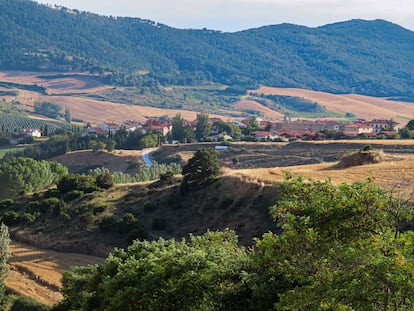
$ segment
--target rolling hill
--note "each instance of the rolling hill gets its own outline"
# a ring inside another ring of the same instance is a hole
[[[28,0],[0,0],[0,40],[2,47],[0,54],[0,69],[79,71],[86,70],[102,74],[106,72],[105,79],[110,83],[153,87],[160,83],[165,85],[172,84],[191,85],[215,82],[233,86],[232,90],[243,90],[261,85],[302,88],[338,93],[356,93],[366,95],[412,98],[414,94],[412,51],[414,47],[414,33],[397,25],[381,20],[370,21],[354,20],[313,28],[287,24],[268,26],[232,33],[223,33],[218,31],[177,29],[151,21],[136,18],[108,17],[62,8],[53,8]]]

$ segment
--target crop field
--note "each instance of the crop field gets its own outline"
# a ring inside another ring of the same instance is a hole
[[[41,302],[51,305],[59,301],[63,298],[60,292],[62,272],[68,269],[72,266],[80,266],[104,262],[102,258],[80,254],[49,251],[30,246],[20,243],[12,242],[10,246],[11,257],[8,262],[9,274],[5,283],[7,288],[16,293],[21,295],[30,296]]]
[[[288,88],[283,88],[261,87],[260,89],[253,91],[257,93],[262,93],[266,95],[280,95],[301,97],[316,102],[329,110],[344,114],[350,111],[358,117],[369,120],[374,119],[392,119],[404,125],[411,119],[414,119],[414,104],[410,103],[387,100],[388,99],[352,94],[343,94],[339,95],[302,89]]]

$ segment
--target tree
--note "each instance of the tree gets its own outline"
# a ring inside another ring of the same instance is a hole
[[[65,121],[69,123],[71,123],[72,118],[71,117],[71,110],[69,108],[65,108]]]
[[[158,146],[160,145],[160,134],[156,133],[148,133],[140,139],[139,143],[139,147],[140,149],[157,147]]]
[[[251,117],[253,118],[250,118],[246,127],[244,130],[244,134],[247,135],[251,135],[251,133],[261,128],[258,121],[256,117]]]
[[[210,133],[211,125],[209,119],[209,115],[207,114],[202,113],[197,115],[196,132],[196,139],[199,141],[203,140],[207,137],[208,137]]]
[[[411,131],[414,130],[414,119],[411,120],[407,123],[406,128],[407,128]]]
[[[106,148],[108,152],[112,152],[115,148],[116,142],[114,140],[108,139],[110,140],[107,140],[106,144]]]
[[[185,131],[184,120],[180,113],[177,113],[172,119],[172,129],[171,136],[172,134],[172,139],[175,140],[182,142],[184,142],[185,136],[186,138]]]
[[[67,168],[58,163],[43,161],[37,161],[30,158],[17,158],[10,161],[11,162],[0,163],[0,179],[1,183],[0,190],[0,197],[7,197],[16,195],[23,192],[32,192],[46,189],[47,188],[55,183],[63,176],[67,173]]]
[[[110,172],[106,171],[101,174],[97,176],[96,177],[96,182],[97,186],[101,188],[108,189],[112,187],[114,183],[112,174]]]
[[[399,132],[400,137],[404,139],[410,139],[412,138],[412,134],[410,130],[406,127],[404,127],[400,129]]]
[[[414,270],[413,265],[414,261],[412,240],[414,232],[400,232],[396,215],[394,199],[388,193],[372,182],[333,185],[328,181],[304,182],[301,178],[287,180],[279,187],[280,197],[272,212],[277,225],[283,232],[279,235],[269,233],[264,235],[263,239],[257,241],[255,257],[265,283],[273,292],[262,295],[270,299],[269,304],[276,304],[276,309],[287,310],[391,310],[411,310],[414,306]],[[410,205],[403,207],[406,218],[412,219],[412,211]]]
[[[237,238],[233,231],[228,230],[223,232],[208,232],[201,236],[190,236],[189,241],[180,241],[159,239],[155,241],[135,241],[126,250],[116,249],[106,260],[102,267],[93,267],[74,268],[64,273],[62,282],[64,298],[63,304],[67,310],[161,310],[179,311],[202,310],[243,310],[249,302],[249,291],[243,279],[244,275],[243,271],[248,263],[248,258],[246,250],[238,246]]]
[[[34,106],[34,109],[36,113],[40,114],[56,119],[59,117],[60,111],[62,107],[59,104],[45,101],[43,102],[36,102]]]
[[[183,168],[182,174],[184,175],[183,183],[184,187],[193,185],[198,186],[211,181],[215,179],[219,175],[220,171],[220,167],[219,162],[216,151],[211,148],[199,148],[196,152],[192,158],[190,158],[188,162]]]

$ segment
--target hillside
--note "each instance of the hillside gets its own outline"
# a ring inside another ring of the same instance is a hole
[[[136,89],[117,86],[113,87],[102,82],[99,77],[88,74],[66,74],[14,71],[2,71],[0,75],[0,82],[9,83],[13,85],[8,88],[0,88],[0,99],[9,102],[17,101],[21,104],[14,107],[34,117],[34,102],[39,101],[48,101],[60,104],[63,112],[65,108],[70,109],[72,118],[95,124],[103,122],[120,122],[132,119],[136,121],[145,122],[146,118],[164,116],[173,117],[179,112],[186,120],[194,120],[199,111],[206,111],[213,117],[218,117],[224,120],[241,119],[252,113],[260,115],[267,119],[279,120],[283,119],[283,113],[277,111],[274,105],[268,105],[259,97],[250,94],[278,95],[295,97],[313,101],[327,110],[312,117],[318,117],[342,118],[348,112],[365,119],[392,119],[404,125],[414,116],[414,105],[404,102],[354,94],[336,94],[293,88],[283,88],[261,87],[255,90],[250,90],[247,95],[229,96],[220,91],[221,86],[201,87],[190,87],[170,86],[156,92],[138,95]],[[43,93],[29,89],[37,86],[43,89]],[[302,118],[306,114],[298,110],[295,114]],[[1,91],[9,92],[2,96]]]
[[[6,283],[8,287],[19,293],[28,294],[43,302],[50,304],[62,299],[57,290],[60,286],[59,277],[62,270],[74,265],[102,262],[100,258],[60,252],[79,252],[104,256],[115,246],[123,247],[129,244],[131,237],[137,237],[137,228],[141,238],[152,240],[159,237],[179,239],[193,233],[197,235],[209,230],[235,229],[242,245],[251,245],[253,237],[259,237],[264,232],[277,230],[269,214],[269,209],[278,199],[278,183],[288,176],[303,176],[305,180],[309,179],[318,180],[331,179],[334,184],[345,182],[364,181],[369,177],[385,188],[402,187],[403,194],[413,188],[414,172],[413,141],[388,141],[374,142],[375,148],[386,148],[395,154],[385,162],[340,169],[333,162],[296,166],[230,170],[225,169],[221,178],[213,184],[183,195],[179,191],[179,178],[174,184],[160,187],[150,183],[120,185],[104,191],[86,195],[82,198],[66,202],[66,213],[59,215],[42,215],[31,223],[18,223],[10,226],[13,240],[29,243],[31,246],[13,242],[11,249],[13,256],[9,263],[11,274]],[[333,144],[328,142],[293,143],[289,154],[296,155],[311,148],[317,153],[323,150],[328,154],[330,150],[334,152],[358,150],[358,144],[347,142]],[[46,198],[39,193],[36,198],[22,196],[10,210],[22,212],[35,200],[40,202]],[[254,149],[259,152],[286,147],[266,145],[261,149],[251,144],[244,144],[244,153]],[[130,224],[125,223],[125,219],[132,220],[128,213],[133,215],[138,222]],[[109,218],[119,222],[106,222],[106,226],[102,227],[103,220]],[[360,146],[369,142],[361,140]],[[32,245],[37,245],[43,249],[37,249]],[[181,150],[180,154],[191,150]],[[44,195],[52,195],[53,191],[49,192]],[[49,250],[58,250],[58,253]]]
[[[191,85],[214,82],[235,86],[238,90],[261,85],[304,88],[337,93],[357,93],[365,95],[390,96],[409,98],[413,96],[413,88],[411,52],[414,46],[414,33],[397,25],[381,20],[370,21],[356,20],[313,28],[287,24],[268,26],[232,33],[204,30],[186,30],[176,29],[150,21],[140,19],[107,17],[61,8],[52,8],[27,0],[0,0],[0,40],[3,45],[0,54],[0,68],[14,70],[82,71],[89,70],[96,73],[113,72],[105,78],[110,83],[151,87],[160,83],[164,85],[174,84]]]
[[[365,96],[356,94],[333,94],[302,89],[281,88],[262,87],[252,92],[261,93],[267,95],[278,95],[293,96],[307,99],[314,101],[323,106],[328,110],[344,114],[348,112],[351,112],[359,118],[368,120],[377,119],[384,119],[388,120],[392,118],[396,121],[404,125],[414,116],[414,105],[409,103],[381,98]]]

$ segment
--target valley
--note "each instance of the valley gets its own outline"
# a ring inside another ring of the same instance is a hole
[[[179,29],[146,19],[97,14],[25,0],[0,0],[0,255],[0,309],[7,311],[131,310],[196,310],[219,311],[250,310],[414,310],[414,86],[413,71],[414,32],[384,19],[367,20],[357,19],[315,27],[284,23],[231,32],[202,29]]]

